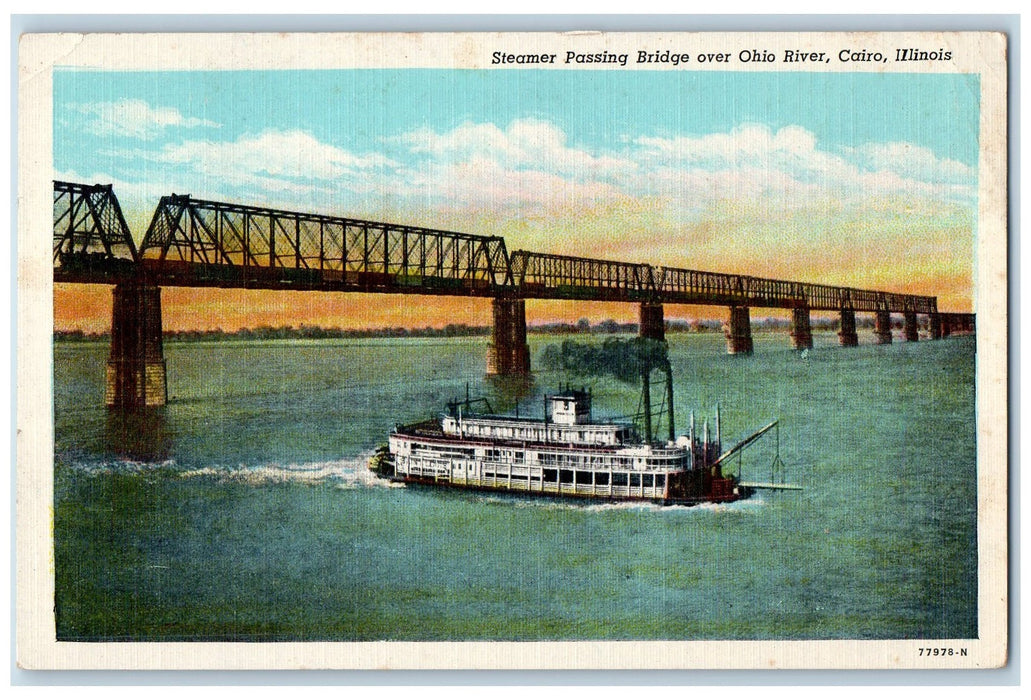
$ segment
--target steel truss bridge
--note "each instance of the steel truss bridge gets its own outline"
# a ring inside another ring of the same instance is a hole
[[[163,405],[167,400],[166,369],[162,346],[160,287],[167,286],[443,295],[492,298],[494,324],[487,355],[487,375],[527,375],[531,370],[526,334],[525,299],[556,299],[639,303],[641,336],[664,339],[663,304],[722,305],[731,309],[726,331],[728,353],[750,354],[753,348],[749,315],[750,307],[792,309],[791,334],[795,349],[812,348],[810,310],[840,313],[839,344],[857,346],[856,312],[875,313],[874,334],[880,344],[892,343],[892,313],[902,314],[905,340],[919,340],[917,314],[925,314],[931,339],[975,329],[973,314],[940,314],[935,297],[931,297],[518,250],[509,252],[503,238],[213,201],[173,194],[161,198],[138,249],[111,186],[54,181],[53,275],[56,283],[114,284],[111,352],[107,368],[107,405],[130,409]]]
[[[54,181],[54,282],[115,283],[137,279],[159,286],[315,290],[544,299],[557,299],[788,308],[835,311],[937,313],[937,298],[740,275],[516,250],[509,253],[503,238],[205,200],[175,194],[161,198],[138,251],[111,186]]]

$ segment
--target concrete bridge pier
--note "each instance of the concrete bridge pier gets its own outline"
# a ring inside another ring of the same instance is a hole
[[[113,291],[113,306],[111,340],[111,349],[106,370],[106,406],[115,409],[137,409],[164,406],[167,402],[167,373],[165,360],[163,356],[160,287],[131,282],[116,285]]]
[[[839,345],[845,347],[854,347],[858,346],[858,336],[856,327],[855,310],[848,308],[844,308],[840,310],[840,328],[838,333],[839,341]]]
[[[904,337],[907,342],[914,342],[919,340],[917,316],[916,312],[906,311],[904,314]]]
[[[659,303],[644,302],[640,304],[639,311],[639,337],[657,340],[665,340],[664,331],[664,323],[663,306]]]
[[[491,376],[514,376],[530,374],[530,356],[527,340],[525,308],[525,300],[494,298],[492,302],[493,322],[491,341],[488,347],[486,375]]]
[[[875,312],[875,326],[874,333],[878,344],[889,344],[892,342],[891,321],[890,312],[886,310],[880,310]]]
[[[729,321],[725,334],[727,341],[727,354],[753,354],[753,342],[750,327],[750,321],[749,308],[745,306],[731,306]]]
[[[954,334],[970,334],[976,332],[976,318],[973,314],[953,313],[944,313],[940,315],[942,330],[942,337],[947,337]]]
[[[800,307],[792,309],[792,319],[790,333],[793,340],[794,349],[799,350],[811,349],[813,346],[813,342],[810,319],[810,310],[806,307]]]
[[[941,339],[943,329],[941,316],[937,313],[930,313],[928,321],[930,336],[932,340],[936,340]]]

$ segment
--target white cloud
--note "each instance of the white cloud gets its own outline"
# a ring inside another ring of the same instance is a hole
[[[497,222],[542,218],[576,225],[592,212],[649,212],[654,219],[678,226],[743,211],[763,219],[841,211],[897,210],[901,217],[914,212],[960,208],[972,210],[976,195],[976,172],[960,163],[937,157],[931,150],[900,143],[868,144],[855,148],[829,148],[800,125],[776,129],[751,123],[710,135],[628,138],[610,150],[573,144],[558,125],[537,119],[521,119],[502,127],[488,123],[466,123],[444,133],[422,128],[385,141],[380,152],[356,153],[323,141],[303,130],[275,130],[243,135],[231,141],[194,140],[108,152],[149,182],[167,182],[163,190],[191,192],[197,196],[286,208],[366,217],[389,216],[430,226],[443,214],[465,221],[485,213]]]
[[[167,128],[181,128],[220,127],[217,123],[209,120],[185,116],[175,108],[167,107],[154,107],[141,99],[123,99],[118,101],[71,105],[73,110],[85,115],[87,119],[83,127],[87,132],[102,136],[128,136],[140,139],[151,139],[161,135]]]
[[[971,168],[952,160],[939,158],[929,149],[901,143],[870,144],[836,153],[822,148],[812,133],[796,125],[775,131],[760,125],[745,125],[726,132],[695,137],[685,136],[671,138],[643,137],[635,140],[642,163],[642,170],[653,169],[646,181],[656,195],[675,196],[675,188],[695,196],[714,195],[745,198],[764,197],[788,207],[803,206],[813,197],[823,196],[858,203],[871,197],[908,196],[939,198],[952,202],[971,200],[975,194],[975,174]]]
[[[854,175],[856,169],[839,156],[819,149],[816,137],[810,132],[798,126],[788,126],[776,131],[764,126],[750,124],[738,127],[728,132],[709,134],[697,137],[683,136],[670,138],[644,137],[635,140],[641,158],[653,167],[675,168],[685,172],[726,173],[731,179],[741,182],[741,174],[748,173],[757,180],[748,188],[754,191],[763,189],[764,182],[777,191],[784,189],[779,185],[786,177],[800,184],[808,182],[839,183]]]
[[[153,161],[186,168],[206,177],[220,178],[229,183],[237,184],[259,180],[265,182],[273,189],[293,184],[303,186],[319,181],[348,180],[355,189],[362,189],[365,180],[362,173],[390,168],[397,164],[380,154],[359,155],[320,141],[307,132],[297,130],[283,131],[270,130],[257,135],[245,135],[231,142],[188,141],[167,146],[148,156]]]
[[[570,146],[566,135],[556,124],[524,118],[502,128],[490,123],[465,123],[444,134],[422,128],[393,140],[418,157],[405,171],[405,181],[422,201],[438,199],[458,207],[496,206],[510,209],[510,216],[521,216],[520,207],[573,207],[646,197],[663,203],[670,216],[681,221],[728,199],[748,200],[772,212],[803,209],[815,202],[838,201],[860,206],[872,198],[908,197],[969,203],[975,195],[973,172],[961,164],[936,157],[930,150],[899,144],[877,144],[835,152],[822,147],[813,133],[797,125],[774,130],[759,124],[745,124],[725,132],[694,136],[646,136],[629,139],[619,152]],[[401,184],[390,183],[396,193]]]
[[[394,141],[407,147],[414,154],[427,156],[440,163],[465,163],[477,160],[491,161],[506,169],[535,170],[562,174],[582,179],[589,176],[607,176],[633,169],[637,166],[632,160],[609,154],[592,154],[586,150],[567,146],[567,136],[562,130],[549,122],[533,119],[517,119],[503,129],[491,123],[476,124],[467,122],[446,133],[440,133],[424,128],[400,136]]]
[[[641,137],[632,142],[640,148],[640,156],[650,161],[675,162],[691,166],[708,169],[749,166],[768,167],[821,155],[817,149],[815,136],[801,127],[789,126],[775,132],[763,125],[745,124],[725,133],[714,133],[701,136],[679,136],[671,138]]]
[[[352,210],[356,202],[374,200],[387,190],[383,185],[396,164],[380,154],[356,154],[320,141],[306,131],[273,131],[256,134],[246,134],[233,141],[190,140],[157,147],[119,148],[101,152],[106,161],[123,165],[109,167],[115,175],[91,176],[83,180],[69,172],[58,175],[78,181],[116,182],[116,193],[134,203],[142,198],[141,206],[151,212],[159,197],[176,192],[201,198],[313,212],[361,214]]]
[[[976,176],[976,169],[957,161],[938,157],[930,149],[902,142],[892,142],[880,144],[866,144],[850,151],[859,163],[871,170],[892,172],[901,176],[931,183],[943,183],[966,184],[972,183]]]
[[[447,165],[433,164],[401,173],[404,182],[384,183],[393,192],[403,189],[406,197],[417,198],[421,201],[447,202],[448,206],[461,209],[478,209],[501,213],[514,218],[539,215],[572,206],[586,207],[611,201],[621,196],[619,189],[611,184],[595,181],[581,182],[541,170],[509,168],[485,158],[474,158],[461,162]]]

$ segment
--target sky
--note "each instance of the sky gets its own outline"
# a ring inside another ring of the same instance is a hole
[[[507,247],[936,296],[942,311],[972,311],[977,202],[979,87],[977,75],[702,71],[424,70],[127,72],[63,69],[54,72],[54,179],[113,185],[138,243],[161,196],[175,192],[208,199],[503,236]],[[356,328],[490,323],[489,301],[374,295],[169,289],[162,292],[165,329],[174,330],[310,324]],[[105,330],[111,322],[109,288],[57,285],[54,322],[59,329]],[[529,302],[528,322],[636,317],[633,305]],[[679,307],[666,310],[666,318],[718,317],[718,312]]]

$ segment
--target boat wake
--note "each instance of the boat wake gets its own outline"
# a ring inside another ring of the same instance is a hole
[[[281,464],[274,463],[250,467],[241,467],[229,469],[221,468],[205,468],[183,472],[183,476],[206,476],[228,481],[257,485],[296,483],[312,485],[330,484],[342,489],[370,488],[391,486],[389,482],[378,478],[367,469],[368,460],[372,452],[350,459],[345,459],[320,462]]]
[[[658,512],[674,516],[704,513],[757,513],[766,505],[760,496],[727,503],[702,502],[695,505],[669,505],[640,501],[614,501],[594,502],[579,500],[563,500],[528,496],[491,494],[477,496],[477,500],[488,505],[502,505],[520,508],[535,508],[543,510],[558,511],[562,510],[593,513],[600,513],[612,511],[637,511]]]
[[[404,487],[375,476],[368,468],[368,461],[372,454],[371,450],[354,458],[328,461],[301,463],[225,466],[209,466],[194,468],[184,468],[173,460],[161,462],[110,461],[98,462],[76,462],[71,465],[75,470],[93,476],[109,475],[142,476],[162,475],[171,478],[206,478],[225,483],[240,483],[254,485],[284,484],[291,483],[314,485],[330,484],[342,489]]]
[[[674,505],[661,507],[661,511],[673,514],[696,513],[700,512],[713,513],[730,513],[753,514],[760,512],[766,504],[762,497],[754,495],[744,499],[727,503],[718,503],[706,502],[693,505]]]
[[[109,475],[122,475],[126,476],[151,474],[163,471],[175,471],[177,468],[174,460],[167,460],[160,462],[150,462],[130,460],[82,461],[74,460],[66,463],[62,460],[61,463],[70,466],[72,470],[92,476]]]

